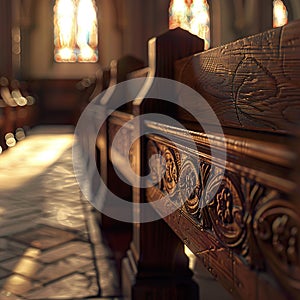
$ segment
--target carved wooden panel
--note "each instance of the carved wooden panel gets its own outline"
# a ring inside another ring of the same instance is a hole
[[[278,28],[213,49],[182,60],[177,63],[177,80],[194,88],[209,102],[221,122],[225,126],[268,131],[294,132],[294,126],[299,124],[300,106],[299,100],[300,88],[300,42],[299,35],[300,19],[282,27]],[[195,109],[200,109],[195,102]]]
[[[157,179],[156,173],[161,172],[161,167],[165,164],[165,171],[162,179],[153,187],[147,190],[148,201],[153,201],[167,194],[170,196],[170,202],[165,204],[162,213],[171,208],[176,204],[181,203],[181,209],[165,218],[169,225],[203,262],[215,277],[219,279],[230,292],[239,297],[247,299],[256,299],[258,293],[264,297],[272,295],[278,299],[284,299],[288,296],[297,298],[300,291],[300,237],[299,204],[293,201],[291,195],[294,185],[291,181],[290,189],[280,188],[284,186],[268,180],[268,173],[272,173],[272,163],[264,171],[265,175],[254,176],[259,166],[249,166],[248,172],[245,167],[241,167],[245,157],[238,152],[228,158],[229,163],[234,161],[235,169],[226,168],[225,175],[218,166],[211,166],[210,162],[201,151],[200,144],[198,156],[189,151],[180,151],[166,139],[162,138],[158,135],[150,135],[147,148],[148,157],[158,153],[161,157],[161,161],[157,161],[157,166],[152,166],[153,182]],[[284,177],[277,175],[277,182],[285,181]],[[209,176],[211,171],[214,176]]]

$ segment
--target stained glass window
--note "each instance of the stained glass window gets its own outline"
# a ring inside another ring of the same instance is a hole
[[[98,59],[98,31],[97,12],[97,8],[94,0],[56,0],[54,8],[54,46],[55,44],[54,57],[56,62],[96,62]]]
[[[284,25],[288,23],[288,12],[286,7],[283,2],[284,1],[278,0],[274,0],[273,3],[273,27],[279,27]]]
[[[210,46],[210,25],[209,6],[206,0],[172,0],[170,4],[169,13],[169,28],[173,29],[177,27],[187,30],[205,40],[205,49],[208,49]]]

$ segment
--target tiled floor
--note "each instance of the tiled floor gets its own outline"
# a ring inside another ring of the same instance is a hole
[[[116,266],[111,251],[100,234],[92,207],[82,196],[73,174],[71,146],[72,146],[72,134],[65,132],[60,128],[53,135],[53,128],[47,129],[43,128],[37,130],[30,136],[0,156],[0,299],[121,299],[119,281]]]

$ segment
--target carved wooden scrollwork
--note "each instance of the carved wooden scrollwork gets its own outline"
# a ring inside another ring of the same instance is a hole
[[[200,201],[203,189],[202,181],[199,177],[200,175],[198,169],[197,171],[196,163],[190,160],[185,160],[183,164],[180,175],[179,184],[181,198],[185,206],[188,213],[197,218],[199,215],[201,207],[200,205]]]
[[[153,184],[158,183],[157,186],[162,192],[167,193],[172,197],[177,189],[178,182],[181,163],[180,156],[178,152],[164,145],[158,144],[152,141],[149,141],[147,147],[147,154],[149,159],[154,156],[156,157],[149,166]],[[161,178],[161,180],[158,179]]]
[[[299,210],[294,203],[289,202],[286,194],[257,181],[255,177],[251,177],[246,174],[236,174],[228,170],[224,174],[216,167],[201,159],[186,155],[179,156],[179,153],[170,146],[160,142],[149,140],[148,145],[148,157],[154,154],[159,154],[162,160],[157,160],[156,172],[164,172],[160,183],[156,186],[163,193],[168,193],[172,202],[177,201],[183,205],[181,212],[192,217],[197,227],[208,237],[215,240],[240,258],[246,264],[257,272],[272,272],[280,284],[293,296],[300,292],[300,227]],[[208,249],[198,252],[212,251],[207,244]],[[165,163],[165,170],[160,169]],[[154,178],[158,177],[154,171]]]
[[[259,201],[268,201],[273,198],[278,194],[275,191],[266,189],[264,186],[258,183],[243,176],[241,179],[241,190],[245,203],[244,202],[245,212],[245,222],[247,233],[240,252],[243,257],[252,268],[259,270],[265,270],[264,260],[260,250],[256,242],[256,238],[253,231],[253,219],[257,209],[256,206]]]
[[[188,214],[189,214],[205,229],[211,229],[211,222],[209,214],[206,205],[204,197],[204,190],[208,180],[210,172],[210,165],[203,162],[199,162],[195,160],[185,159],[182,166],[180,175],[179,184],[179,193],[181,198],[181,202],[184,203],[184,206]]]
[[[227,176],[219,175],[215,176],[208,182],[206,191],[205,192],[205,197],[213,228],[216,234],[220,239],[224,243],[229,247],[235,247],[242,243],[243,240],[246,233],[244,215],[245,215],[242,195],[233,180]]]
[[[164,186],[166,190],[168,193],[172,193],[174,190],[178,181],[178,169],[176,163],[176,158],[173,151],[170,149],[164,149],[163,154],[163,155],[165,159],[165,166],[166,170],[165,171],[165,175],[163,179],[164,181]]]
[[[276,275],[280,282],[288,287],[292,290],[300,290],[300,228],[299,211],[289,203],[280,199],[267,202],[259,207],[254,219],[253,224],[254,232],[260,249],[264,256],[267,265]]]
[[[158,146],[159,150],[159,154],[162,158],[162,164],[164,168],[164,172],[162,180],[162,191],[167,193],[172,197],[177,189],[178,179],[179,181],[179,175],[181,164],[180,156],[178,151],[176,151],[173,149],[164,145],[159,144]]]

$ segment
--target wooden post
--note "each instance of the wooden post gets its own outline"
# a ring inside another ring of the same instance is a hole
[[[133,240],[122,265],[122,283],[125,299],[155,299],[159,300],[168,299],[198,299],[198,288],[196,284],[192,279],[192,273],[188,267],[188,259],[185,254],[183,244],[173,231],[168,227],[164,220],[160,220],[147,223],[134,224],[133,233]],[[179,28],[177,28],[149,41],[149,63],[150,71],[148,76],[161,77],[172,79],[174,78],[174,64],[176,60],[204,50],[204,41]],[[141,175],[145,174],[146,167],[146,138],[141,137],[134,147],[136,172]],[[155,103],[148,99],[137,99],[133,104],[133,114],[136,116],[155,111],[157,110]],[[147,201],[144,189],[133,187],[133,201],[137,203],[142,203]],[[159,113],[166,113],[165,108],[159,105]]]

